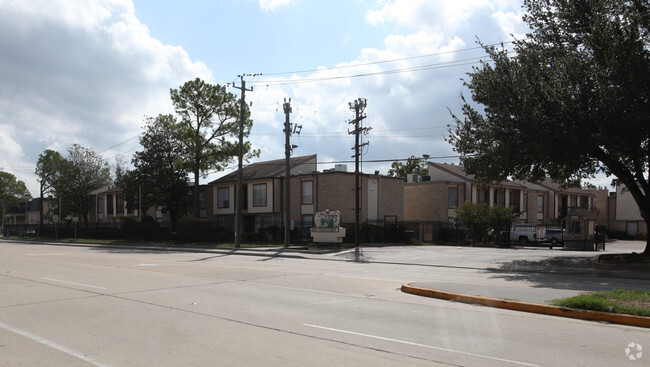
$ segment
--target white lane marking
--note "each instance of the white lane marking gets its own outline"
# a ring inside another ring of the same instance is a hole
[[[395,339],[360,333],[344,330],[309,324],[303,324],[304,326],[353,335],[397,343],[420,347],[442,351],[475,357],[493,360],[502,362],[506,362],[524,366],[539,367],[538,365],[494,357],[456,350],[446,348],[438,347]]]
[[[2,328],[9,331],[27,338],[45,345],[65,353],[69,355],[87,362],[95,366],[100,367],[110,367],[110,365],[105,364],[101,362],[95,360],[82,353],[78,352],[41,337],[19,329],[17,329],[1,322],[0,323],[0,328]]]
[[[146,267],[153,267],[162,265],[160,264],[154,264],[142,263],[137,266]]]
[[[26,256],[63,256],[66,254],[60,253],[47,253],[43,254],[26,254]]]
[[[67,284],[80,286],[92,288],[103,289],[105,290],[106,288],[98,286],[91,285],[79,283],[72,282],[61,280],[53,279],[44,277],[42,279],[50,281],[59,282]]]

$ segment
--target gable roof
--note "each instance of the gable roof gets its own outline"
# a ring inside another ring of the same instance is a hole
[[[431,166],[436,168],[460,179],[466,181],[472,182],[476,182],[475,175],[466,173],[462,165],[449,164],[445,163],[440,163],[428,162],[430,167]],[[524,186],[520,184],[510,180],[506,180],[495,184],[495,186],[510,187],[519,188],[523,188]]]
[[[584,195],[593,194],[593,190],[589,189],[575,188],[576,187],[570,188],[562,188],[561,185],[553,181],[548,177],[538,184],[547,189],[557,192],[565,193],[582,194]]]
[[[269,161],[253,163],[242,168],[242,176],[243,180],[247,180],[267,178],[275,178],[284,177],[285,173],[285,159],[278,159]],[[290,158],[290,165],[291,169],[306,164],[314,163],[314,170],[316,166],[316,160],[317,154],[296,157]],[[235,171],[211,182],[209,184],[235,181],[238,181],[238,172],[236,169]]]

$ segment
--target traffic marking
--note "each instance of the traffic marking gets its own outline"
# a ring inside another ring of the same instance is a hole
[[[58,344],[54,342],[34,334],[21,330],[0,322],[0,328],[4,329],[32,340],[50,347],[65,353],[69,355],[87,362],[95,366],[100,367],[110,367],[110,365],[105,364],[101,362],[95,360],[82,353],[73,350]]]
[[[309,324],[303,324],[304,326],[341,333],[386,341],[431,349],[475,357],[493,360],[502,362],[506,362],[523,366],[539,367],[538,365],[522,362],[511,360],[488,356],[445,348],[433,346],[384,337],[344,330]]]
[[[72,282],[61,280],[49,278],[44,278],[46,277],[42,278],[42,279],[50,281],[63,283],[67,284],[80,286],[92,288],[101,289],[106,289],[108,288],[97,286],[80,283]]]

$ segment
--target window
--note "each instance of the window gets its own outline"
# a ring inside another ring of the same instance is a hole
[[[105,198],[101,197],[97,199],[97,213],[103,213],[104,203],[104,199]]]
[[[537,198],[537,212],[539,213],[543,213],[544,211],[544,196],[542,195],[538,195]]]
[[[119,215],[124,215],[124,203],[123,196],[119,194],[117,194],[115,195],[116,199],[116,214]]]
[[[458,206],[458,187],[449,187],[448,190],[448,208],[457,208]]]
[[[313,215],[302,215],[302,227],[307,228],[311,228],[313,225]]]
[[[525,193],[523,199],[524,197],[523,210],[526,211],[528,210],[528,197],[527,193]]]
[[[301,201],[303,205],[313,204],[313,181],[309,180],[311,181],[302,181],[301,183],[302,187],[301,190],[302,194],[302,198]]]
[[[201,210],[205,210],[206,208],[206,195],[205,191],[199,191],[199,209]]]
[[[265,183],[263,184],[254,184],[253,187],[253,206],[255,207],[259,207],[266,206],[267,204],[267,184]]]
[[[229,208],[229,187],[221,187],[217,189],[217,208]]]
[[[107,215],[114,215],[113,204],[113,195],[111,194],[107,194],[106,197],[106,201],[107,205],[106,212]]]

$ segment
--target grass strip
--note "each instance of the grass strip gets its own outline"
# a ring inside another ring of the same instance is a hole
[[[600,292],[589,292],[573,297],[553,301],[552,305],[582,310],[594,311],[650,317],[650,291],[644,290],[624,290],[616,289],[616,290]]]

